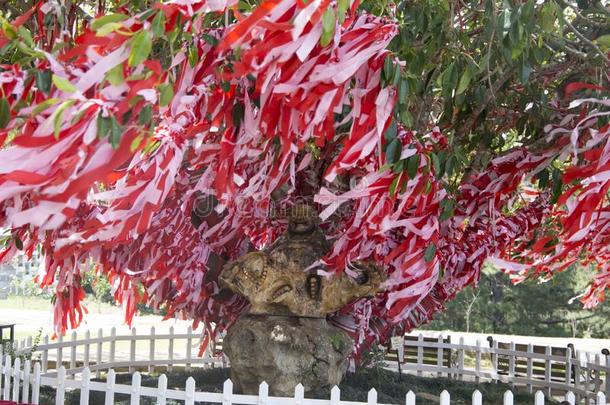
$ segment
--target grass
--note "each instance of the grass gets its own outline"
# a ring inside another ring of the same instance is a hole
[[[406,394],[410,389],[416,393],[418,405],[438,404],[438,396],[443,389],[451,393],[451,404],[471,404],[472,392],[477,389],[482,392],[484,403],[489,404],[501,404],[504,392],[513,388],[509,385],[500,383],[488,383],[478,384],[441,378],[421,377],[406,375],[400,376],[394,372],[377,368],[361,370],[355,374],[348,374],[340,386],[342,400],[366,402],[368,393],[371,388],[376,388],[378,392],[378,402],[388,404],[404,404]],[[193,376],[196,381],[196,390],[201,391],[221,393],[223,383],[229,376],[229,369],[194,369],[188,372],[183,369],[175,369],[172,373],[167,373],[169,389],[184,389],[188,376]],[[534,403],[534,397],[530,394],[513,390],[516,405],[530,405]],[[151,375],[142,374],[142,386],[151,387],[157,387],[158,374]],[[70,405],[79,405],[80,390],[67,393],[65,404]],[[104,392],[90,393],[90,405],[104,404]],[[309,398],[329,399],[329,390],[320,390],[305,396]],[[131,384],[131,374],[118,374],[115,379],[117,384]],[[42,403],[52,403],[54,399],[54,393],[52,389],[45,389]],[[129,396],[116,394],[115,399],[115,404],[129,404]],[[157,403],[154,398],[142,397],[140,404],[145,405]],[[174,405],[182,402],[168,400],[168,405]],[[552,404],[557,402],[548,399],[546,403]]]

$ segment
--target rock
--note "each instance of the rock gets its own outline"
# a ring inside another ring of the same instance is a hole
[[[223,348],[231,362],[231,375],[236,391],[246,394],[257,394],[261,382],[266,381],[269,385],[269,394],[275,396],[293,396],[295,387],[299,383],[304,385],[306,393],[340,384],[347,367],[347,358],[351,352],[353,343],[346,333],[330,325],[322,318],[312,318],[277,316],[265,316],[248,314],[241,317],[228,332],[223,342]]]

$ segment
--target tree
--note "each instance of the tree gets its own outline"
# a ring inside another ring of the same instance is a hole
[[[125,305],[129,321],[140,302],[207,325],[210,336],[227,328],[248,305],[241,297],[220,290],[217,280],[223,263],[270,244],[287,227],[282,212],[301,201],[317,204],[324,231],[334,246],[320,262],[329,274],[347,272],[354,261],[375,261],[388,276],[384,291],[369,299],[355,300],[331,318],[355,337],[355,355],[376,342],[426,322],[462,289],[477,282],[486,259],[518,278],[549,278],[580,260],[598,269],[583,299],[587,306],[597,305],[610,281],[608,262],[608,110],[608,12],[599,1],[471,1],[335,1],[265,0],[260,2],[185,0],[132,6],[104,2],[93,20],[69,18],[88,3],[39,2],[21,17],[3,21],[0,120],[0,224],[9,231],[4,259],[23,249],[28,252],[41,243],[47,257],[46,272],[38,281],[44,286],[57,280],[55,315],[59,334],[82,319],[81,270],[91,257],[116,288],[114,298]]]

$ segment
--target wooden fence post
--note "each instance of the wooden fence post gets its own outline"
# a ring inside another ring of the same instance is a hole
[[[480,391],[479,390],[475,390],[472,395],[472,405],[482,405],[482,395]]]
[[[148,367],[148,372],[153,374],[154,370],[155,348],[155,328],[153,325],[151,328],[149,344],[149,359],[150,363]]]
[[[438,346],[437,351],[437,367],[440,369],[437,373],[438,378],[442,377],[442,373],[441,369],[443,368],[444,351],[442,346],[444,342],[443,340],[443,336],[439,335],[437,339]],[[449,377],[449,372],[447,372],[447,377]]]
[[[498,371],[498,353],[497,355],[498,347],[498,342],[496,339],[492,339],[491,352],[492,350],[491,359],[492,365],[492,369],[494,376],[496,376],[495,380],[497,381]]]
[[[605,392],[606,396],[610,396],[610,355],[606,355],[606,365],[605,384]]]
[[[606,405],[606,395],[602,392],[598,392],[596,396],[596,405]]]
[[[5,357],[4,376],[4,388],[3,399],[7,401],[10,400],[10,386],[12,366],[12,360],[10,355],[6,355]]]
[[[459,379],[462,380],[464,379],[464,375],[462,371],[464,370],[464,359],[465,355],[464,353],[465,351],[463,345],[464,347],[464,338],[460,336],[459,343],[460,347],[458,350],[458,367]]]
[[[550,397],[551,395],[551,369],[552,365],[551,360],[547,357],[545,360],[545,380],[547,388],[547,393]],[[546,346],[545,351],[545,355],[547,356],[551,356],[552,352],[550,346]]]
[[[16,357],[14,362],[13,371],[13,387],[12,400],[15,402],[19,402],[20,381],[21,363],[21,359],[18,357]]]
[[[587,351],[587,353],[585,353],[586,360],[585,367],[585,375],[584,388],[585,392],[586,392],[590,391],[590,387],[591,371],[589,367],[589,366],[591,362],[590,355]]]
[[[31,369],[31,361],[27,359],[24,363],[23,372],[23,385],[22,398],[22,402],[27,403],[29,402],[30,387]]]
[[[222,401],[222,405],[231,405],[232,401],[233,391],[233,385],[232,381],[228,378],[223,385]]]
[[[135,372],[133,375],[132,379],[131,390],[130,405],[140,405],[141,382],[141,376],[139,372]]]
[[[42,372],[46,374],[48,367],[48,351],[47,347],[49,343],[49,339],[48,335],[45,335],[43,339],[42,338],[43,345],[45,348],[42,352],[41,360],[42,362]]]
[[[63,364],[63,336],[64,335],[60,334],[57,337],[57,345],[58,343],[55,370],[59,370],[59,369]]]
[[[88,367],[85,367],[82,372],[81,375],[81,385],[80,400],[80,404],[89,404],[90,377],[90,371]]]
[[[83,367],[87,368],[89,367],[90,355],[90,345],[89,340],[91,339],[91,335],[89,330],[88,329],[85,333],[85,339],[86,341],[84,349],[83,360]]]
[[[174,349],[174,327],[170,325],[169,333],[170,337],[169,338],[169,350],[168,348],[169,354],[169,360],[170,360],[168,364],[167,370],[171,372],[173,367]]]
[[[129,373],[134,373],[135,369],[132,365],[134,361],[135,363],[136,343],[136,329],[134,326],[131,331],[130,350],[130,354],[129,356],[130,360]]]
[[[476,342],[475,364],[475,373],[476,371],[475,381],[477,384],[480,383],[481,363],[481,343],[480,339],[477,339]]]
[[[340,405],[340,391],[339,387],[335,385],[331,390],[330,401],[330,405]]]
[[[167,387],[167,376],[163,373],[159,378],[158,382],[157,399],[157,405],[166,405]]]
[[[266,405],[268,401],[268,392],[269,388],[268,384],[264,381],[259,385],[258,401],[258,405]]]
[[[514,403],[514,396],[512,392],[510,391],[506,391],[503,396],[503,405],[513,405]]]
[[[295,401],[295,405],[303,405],[304,397],[304,387],[300,382],[295,388],[295,396],[294,394]]]
[[[102,328],[98,329],[97,337],[98,341],[96,349],[96,378],[100,379],[101,375],[101,369],[100,369],[102,362],[102,355],[103,343],[102,341],[103,337],[103,333]]]
[[[185,393],[185,405],[193,405],[195,404],[194,400],[195,396],[195,381],[193,377],[189,377],[186,382]]]
[[[65,400],[65,389],[66,371],[65,366],[61,365],[57,372],[57,377],[56,400],[56,404],[64,404]]]
[[[115,362],[116,339],[116,328],[112,326],[110,335],[111,335],[110,345],[109,354],[109,359],[110,367],[113,367],[113,363]]]
[[[444,390],[440,395],[440,404],[438,405],[450,405],[450,393],[449,395],[448,391]]]
[[[187,336],[188,334],[186,345],[187,345],[186,350],[186,359],[187,357],[186,369],[188,372],[191,368],[191,363],[190,361],[192,357],[192,328],[190,325],[187,329]]]
[[[543,392],[541,391],[537,391],[535,395],[535,405],[544,405],[545,403],[545,397]]]
[[[573,392],[572,391],[568,391],[565,395],[565,401],[569,403],[571,405],[575,405],[576,403],[576,398]]]
[[[39,403],[40,395],[40,385],[41,371],[41,367],[40,363],[35,363],[34,366],[34,377],[32,385],[32,403],[36,405],[40,404]]]
[[[368,393],[367,400],[367,404],[370,405],[375,405],[377,404],[378,396],[376,389],[372,388]]]
[[[76,342],[77,338],[77,334],[74,330],[71,335],[70,352],[70,364],[69,366],[70,370],[74,370],[76,367],[76,350],[77,346]],[[71,374],[69,378],[73,379],[75,378],[75,374]]]
[[[595,358],[595,365],[596,367],[594,377],[594,391],[596,392],[600,392],[602,382],[601,379],[601,362],[600,355],[596,353]]]
[[[417,374],[418,376],[422,376],[422,372],[421,368],[423,364],[423,344],[424,338],[423,340],[423,336],[421,333],[418,335],[417,346]]]
[[[413,391],[409,391],[406,395],[406,402],[405,400],[406,405],[416,405],[416,397]]]
[[[534,347],[530,342],[527,346],[527,390],[530,394],[534,392],[534,386],[532,383],[532,377],[534,365],[534,359],[532,358],[534,354]]]
[[[114,399],[115,379],[116,377],[114,369],[110,369],[106,377],[106,384],[105,401],[105,405],[114,405]]]

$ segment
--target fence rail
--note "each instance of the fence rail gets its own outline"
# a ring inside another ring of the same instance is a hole
[[[286,404],[286,399],[264,396],[264,403],[259,402],[264,390],[257,396],[230,395],[195,392],[194,379],[182,390],[167,390],[165,377],[161,377],[157,388],[139,387],[140,371],[152,371],[161,368],[171,371],[173,366],[182,365],[188,370],[193,367],[227,367],[228,361],[220,352],[221,346],[207,348],[201,358],[195,349],[202,335],[190,329],[176,334],[172,326],[167,333],[157,333],[154,327],[145,334],[138,334],[135,328],[128,334],[117,335],[114,327],[108,335],[99,330],[93,336],[89,331],[80,337],[74,332],[69,339],[58,338],[54,343],[45,336],[37,346],[30,338],[16,343],[10,354],[0,352],[0,393],[5,400],[19,398],[20,389],[22,402],[36,402],[40,386],[54,387],[59,395],[67,389],[81,389],[81,395],[96,391],[129,395],[153,397],[163,404],[163,398],[190,401],[202,401],[227,405],[232,403],[255,404]],[[544,396],[564,396],[570,404],[581,400],[599,405],[605,404],[606,397],[610,395],[610,355],[586,355],[584,360],[567,348],[565,356],[556,355],[550,346],[542,353],[535,353],[530,344],[527,351],[514,350],[514,343],[507,349],[496,345],[466,345],[462,339],[456,344],[440,336],[435,340],[412,334],[405,342],[405,357],[401,363],[402,370],[420,375],[430,375],[474,382],[499,381],[526,388],[531,394],[537,391],[535,405],[544,404]],[[330,401],[307,399],[296,403],[302,405],[358,405],[352,402],[334,401],[332,395]],[[114,384],[114,376],[123,370],[134,374],[132,385]],[[388,352],[386,359],[390,368],[396,368],[397,355]],[[92,376],[99,377],[106,371],[107,383],[89,381]],[[449,393],[444,393],[439,397],[440,405],[449,404]],[[507,392],[503,404],[512,404],[512,393]],[[405,398],[405,404],[415,404],[415,395]],[[479,404],[480,393],[474,393],[472,403]],[[498,367],[500,360],[506,364],[506,368]],[[57,404],[63,404],[63,397],[59,397]],[[129,348],[122,352],[117,347]],[[107,399],[106,404],[114,403]]]

